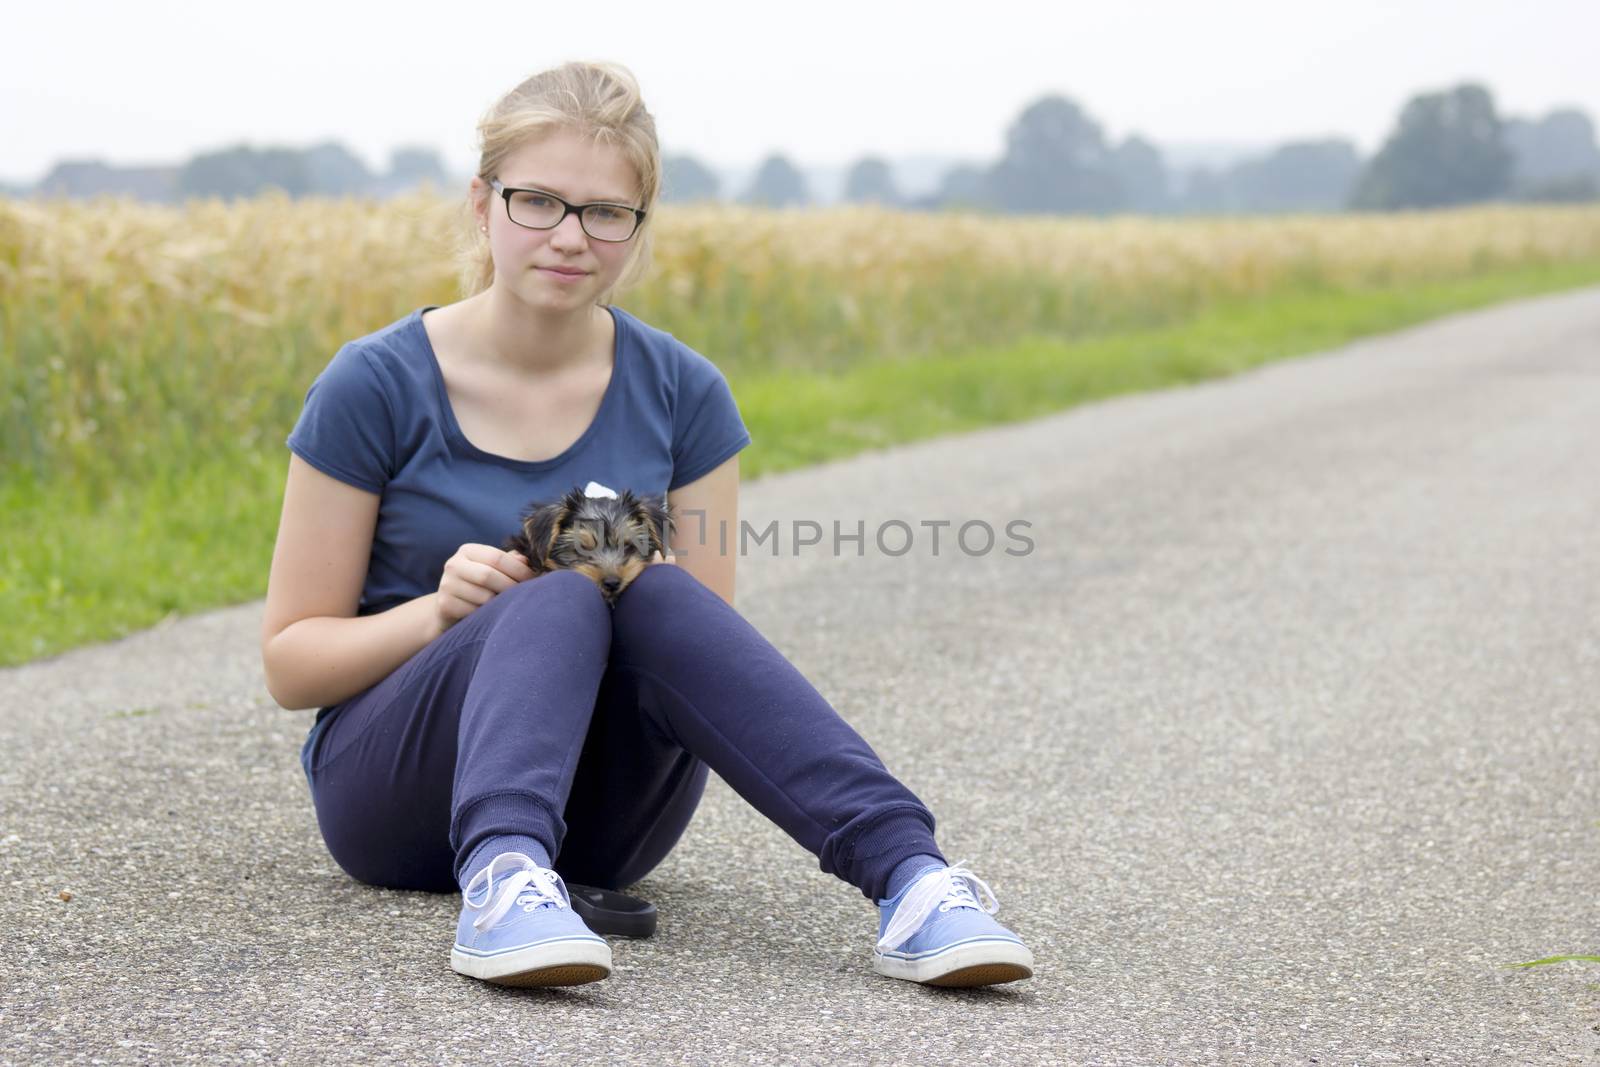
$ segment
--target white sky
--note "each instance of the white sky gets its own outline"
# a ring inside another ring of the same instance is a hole
[[[61,158],[102,158],[117,164],[177,163],[197,151],[238,143],[304,145],[335,138],[381,169],[398,143],[434,146],[455,170],[471,168],[475,120],[495,97],[532,72],[572,58],[622,61],[638,75],[667,152],[688,151],[717,167],[746,166],[777,150],[806,166],[843,164],[865,153],[995,158],[1006,126],[1026,104],[1045,92],[1062,92],[1084,106],[1114,140],[1134,131],[1158,142],[1269,142],[1313,136],[1347,135],[1365,152],[1377,147],[1409,95],[1475,78],[1490,85],[1503,114],[1533,115],[1576,104],[1600,119],[1600,0],[1121,0],[1115,3],[800,0],[786,4],[617,0],[596,4],[303,0],[92,3],[79,0],[14,0],[6,5],[0,42],[0,179],[33,182]]]

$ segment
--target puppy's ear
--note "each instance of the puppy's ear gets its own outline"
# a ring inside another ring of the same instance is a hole
[[[557,537],[570,512],[567,500],[536,506],[524,517],[522,532],[511,540],[518,541],[517,549],[528,559],[532,569],[539,574],[551,569],[550,557]]]
[[[531,547],[525,533],[519,532],[506,538],[500,546],[503,552],[516,552],[522,554],[525,558],[532,559]]]
[[[669,554],[674,523],[669,506],[658,503],[653,497],[636,501],[635,512],[651,531],[651,552],[660,551],[664,557]]]

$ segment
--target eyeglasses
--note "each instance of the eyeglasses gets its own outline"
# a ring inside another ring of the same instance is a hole
[[[569,214],[577,214],[582,228],[589,237],[604,242],[621,242],[629,240],[645,216],[646,212],[625,205],[600,202],[585,204],[572,204],[551,193],[537,189],[506,187],[497,179],[492,179],[489,184],[506,202],[508,218],[517,225],[536,230],[551,229],[559,225]]]

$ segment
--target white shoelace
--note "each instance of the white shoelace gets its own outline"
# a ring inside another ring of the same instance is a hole
[[[477,930],[490,929],[515,906],[521,905],[524,911],[531,911],[543,904],[554,903],[559,909],[571,906],[556,872],[538,866],[529,856],[518,852],[505,852],[494,857],[489,864],[471,879],[463,891],[463,898],[468,906],[481,912],[472,923]],[[503,860],[518,864],[519,868],[501,879],[496,893],[494,873]],[[481,902],[473,900],[481,881],[483,890]]]
[[[953,866],[927,872],[910,886],[894,912],[878,945],[879,950],[890,950],[898,948],[920,929],[924,922],[934,911],[945,912],[958,907],[972,908],[992,915],[998,911],[998,901],[989,886],[965,866],[966,859]],[[989,903],[985,905],[975,891],[987,896]]]

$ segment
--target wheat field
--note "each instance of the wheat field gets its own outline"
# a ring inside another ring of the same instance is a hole
[[[740,459],[746,477],[844,457],[863,449],[1044,414],[1118,392],[1196,381],[1505,298],[1600,282],[1600,207],[1492,207],[1430,214],[1197,220],[1005,218],[856,209],[765,211],[735,208],[662,209],[655,219],[653,268],[616,302],[713,358],[727,373],[755,442]],[[418,195],[389,203],[262,200],[161,207],[116,200],[73,202],[0,201],[0,666],[131,632],[176,615],[262,596],[288,464],[284,438],[298,417],[307,386],[340,346],[421,306],[459,297],[452,251],[464,224],[460,204]]]
[[[776,371],[835,373],[872,361],[910,360],[1033,337],[1074,338],[1139,326],[1173,324],[1221,302],[1412,285],[1519,267],[1600,262],[1600,207],[1492,207],[1435,213],[1178,220],[993,217],[854,208],[772,211],[730,207],[667,208],[658,211],[651,270],[616,302],[710,356],[735,380]],[[167,207],[120,201],[0,201],[0,474],[44,482],[121,477],[215,447],[276,446],[295,419],[307,385],[343,341],[377,329],[417,306],[458,299],[452,251],[465,223],[459,202],[420,194],[388,202],[264,199]]]

